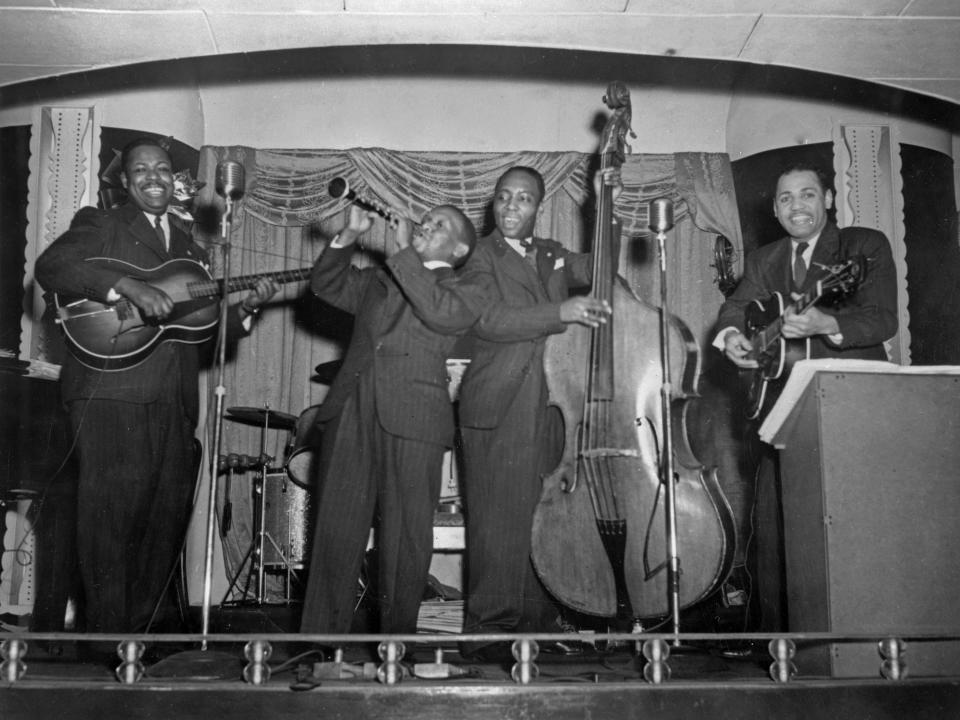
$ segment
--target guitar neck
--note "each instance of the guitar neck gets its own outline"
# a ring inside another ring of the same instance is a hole
[[[758,353],[768,351],[782,338],[782,329],[785,315],[789,312],[800,314],[816,303],[822,295],[821,285],[818,281],[816,288],[805,293],[785,308],[781,314],[760,330],[751,338],[751,342]]]
[[[298,269],[242,276],[230,279],[227,286],[228,294],[254,287],[262,279],[268,279],[280,284],[294,282],[306,279],[310,276],[311,268]],[[189,293],[192,298],[208,297],[221,294],[223,287],[223,278],[200,282],[190,282],[189,287]]]
[[[822,283],[818,282],[815,288],[801,295],[791,306],[792,311],[796,314],[800,314],[804,312],[818,301],[822,295]]]

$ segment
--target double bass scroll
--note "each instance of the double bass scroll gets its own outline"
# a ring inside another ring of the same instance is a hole
[[[548,339],[544,361],[551,404],[558,409],[564,424],[563,451],[556,469],[544,475],[541,497],[533,519],[532,558],[542,582],[559,601],[582,613],[633,620],[661,616],[668,613],[666,494],[662,477],[664,438],[661,396],[664,374],[661,365],[660,310],[641,299],[617,272],[613,253],[618,227],[613,215],[612,188],[600,184],[593,240],[593,297],[607,301],[614,311],[609,322],[592,330],[575,324]],[[700,467],[685,440],[687,434],[678,428],[683,444],[677,451],[675,500],[683,571],[680,600],[684,608],[707,596],[725,578],[733,562],[732,516],[713,471]],[[622,83],[610,83],[603,101],[612,112],[604,129],[600,148],[601,170],[622,165],[625,158],[625,138],[632,120],[629,93]],[[677,404],[694,395],[699,372],[699,350],[688,328],[677,317],[668,317],[671,376],[681,380],[670,402]],[[673,422],[686,418],[682,407],[675,407]]]

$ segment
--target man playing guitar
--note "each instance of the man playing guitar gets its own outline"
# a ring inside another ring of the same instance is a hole
[[[803,357],[887,360],[883,343],[897,332],[897,290],[895,268],[887,237],[875,230],[861,227],[838,228],[828,215],[833,206],[833,194],[820,170],[808,165],[794,165],[779,174],[773,204],[774,213],[787,235],[746,255],[744,277],[720,309],[714,346],[740,369],[760,375],[760,387],[775,376],[777,386],[785,381],[790,369],[780,356],[786,344],[799,344]],[[758,443],[757,480],[747,480],[745,491],[754,497],[744,505],[753,507],[756,545],[749,549],[748,562],[756,573],[755,629],[772,632],[786,630],[786,610],[783,603],[782,511],[780,507],[776,451],[770,446]],[[840,277],[844,299],[837,305],[818,304],[824,284]],[[748,416],[759,423],[772,403],[775,393],[764,393],[758,398],[749,398]],[[750,314],[759,306],[772,306],[776,311],[769,325],[759,329]]]
[[[754,345],[757,333],[751,332],[748,309],[751,305],[774,298],[800,300],[833,272],[848,266],[852,258],[861,258],[859,270],[863,280],[839,307],[827,307],[799,302],[787,304],[779,318],[779,335],[788,340],[806,340],[808,358],[828,357],[887,360],[883,343],[897,332],[897,298],[895,269],[888,241],[882,233],[866,228],[855,227],[840,229],[827,217],[833,205],[833,194],[816,168],[797,164],[779,175],[773,211],[788,236],[759,248],[747,256],[744,275],[737,288],[721,308],[718,321],[719,333],[713,344],[741,369],[756,369],[763,361]]]

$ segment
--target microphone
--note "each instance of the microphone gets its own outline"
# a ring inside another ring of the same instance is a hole
[[[382,217],[390,221],[401,219],[397,215],[388,208],[382,206],[369,201],[358,195],[354,190],[350,188],[347,180],[341,177],[337,177],[330,181],[328,188],[331,197],[340,200],[346,200],[365,210],[375,212]],[[420,226],[420,224],[410,221],[415,228]]]
[[[233,201],[238,200],[242,197],[245,191],[245,184],[244,167],[240,163],[233,161],[225,161],[218,164],[216,170],[216,177],[215,190],[220,196]]]
[[[649,216],[648,225],[650,229],[659,234],[668,232],[674,225],[673,208],[673,202],[668,198],[658,198],[653,200],[649,204]]]

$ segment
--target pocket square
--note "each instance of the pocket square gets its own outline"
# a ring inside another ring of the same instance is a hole
[[[558,270],[565,267],[565,258],[561,257],[555,260],[554,266],[554,270]]]

